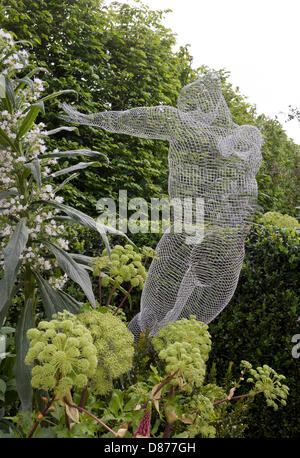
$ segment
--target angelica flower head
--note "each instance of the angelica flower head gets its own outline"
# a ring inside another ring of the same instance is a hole
[[[198,348],[204,361],[207,361],[211,347],[211,338],[208,330],[208,326],[200,321],[197,320],[195,316],[191,316],[189,320],[185,318],[175,322],[169,322],[166,326],[162,327],[158,334],[152,340],[155,350],[159,351],[163,349],[167,346],[176,342],[188,343],[192,345],[193,347]]]
[[[176,373],[177,375],[172,383],[179,384],[184,390],[191,390],[194,385],[200,387],[203,383],[206,372],[206,363],[211,347],[211,340],[207,325],[195,319],[197,318],[191,315],[190,320],[184,318],[176,322],[171,322],[166,326],[162,328],[159,332],[152,340],[154,348],[158,353],[159,358],[165,362],[165,369],[167,374]]]
[[[134,350],[134,337],[121,320],[110,312],[104,313],[97,310],[92,310],[75,315],[67,311],[56,313],[51,321],[41,321],[37,327],[28,331],[27,335],[30,340],[30,346],[25,360],[26,364],[34,364],[32,375],[32,387],[51,390],[61,399],[72,389],[83,389],[87,384],[89,378],[91,390],[98,394],[105,395],[112,389],[112,381],[131,369]]]
[[[248,383],[253,383],[254,385],[252,392],[253,393],[262,391],[265,397],[267,405],[274,408],[274,410],[278,410],[278,404],[285,406],[287,397],[289,392],[289,387],[281,382],[285,380],[285,376],[279,374],[273,369],[267,365],[263,365],[262,367],[257,367],[256,369],[248,368],[251,375],[247,380]]]
[[[30,329],[27,333],[30,343],[28,352],[25,359],[26,365],[34,364],[31,383],[34,388],[38,388],[46,390],[53,390],[56,396],[62,399],[72,388],[83,388],[88,382],[88,378],[95,374],[97,366],[97,350],[93,343],[93,339],[90,333],[86,329],[84,325],[74,318],[75,316],[67,312],[50,321],[41,321],[37,328]]]
[[[112,386],[112,381],[131,369],[134,350],[134,336],[127,328],[120,318],[109,312],[103,314],[97,310],[93,310],[78,314],[78,319],[90,333],[93,339],[93,343],[97,350],[98,367],[95,376],[92,381],[92,389],[99,394],[105,394],[111,390]]]
[[[154,250],[148,247],[143,247],[142,252],[137,254],[132,245],[126,244],[125,246],[117,245],[113,248],[112,247],[110,258],[106,249],[103,249],[102,256],[95,259],[95,264],[94,275],[98,276],[100,272],[103,276],[101,285],[105,287],[110,285],[113,280],[119,284],[128,282],[133,287],[139,287],[142,289],[147,275],[143,262],[145,258],[154,257]]]

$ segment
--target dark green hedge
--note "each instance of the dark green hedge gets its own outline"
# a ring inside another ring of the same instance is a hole
[[[267,364],[287,377],[286,384],[291,388],[287,406],[275,412],[257,397],[249,409],[247,436],[252,438],[261,437],[276,437],[285,438],[300,437],[300,424],[299,420],[300,404],[300,360],[292,357],[292,335],[300,333],[300,324],[297,320],[299,316],[299,286],[300,257],[299,253],[300,239],[299,232],[271,227],[256,227],[251,233],[246,243],[246,253],[244,266],[236,292],[231,302],[224,310],[210,325],[210,331],[212,335],[213,347],[211,357],[217,364],[218,372],[220,376],[226,371],[229,361],[233,361],[237,375],[240,361],[244,359],[249,361],[255,366]]]

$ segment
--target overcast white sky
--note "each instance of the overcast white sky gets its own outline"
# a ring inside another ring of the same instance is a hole
[[[300,107],[300,0],[142,0],[153,9],[170,9],[174,11],[167,14],[164,24],[176,33],[178,45],[191,44],[190,52],[194,59],[194,66],[206,65],[217,70],[223,68],[231,72],[230,82],[235,86],[239,86],[241,93],[247,96],[250,103],[256,104],[258,112],[273,117],[277,115],[288,135],[300,144],[300,123],[294,122],[284,123],[289,105]],[[135,4],[134,0],[117,0],[123,3]]]

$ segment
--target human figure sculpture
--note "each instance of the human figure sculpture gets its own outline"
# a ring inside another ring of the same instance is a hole
[[[64,118],[72,122],[100,127],[110,132],[121,133],[144,138],[169,140],[169,194],[171,198],[183,199],[187,197],[204,198],[204,233],[201,243],[187,243],[187,233],[175,233],[169,230],[163,235],[157,247],[158,258],[152,261],[142,294],[140,311],[129,324],[129,329],[137,336],[148,328],[151,336],[156,334],[162,326],[169,322],[194,315],[202,322],[208,323],[216,317],[230,301],[236,288],[244,257],[244,244],[254,216],[257,198],[257,183],[255,178],[261,163],[261,149],[263,138],[257,127],[234,124],[222,93],[221,81],[215,72],[208,72],[196,81],[182,88],[179,95],[177,108],[169,106],[140,107],[118,112],[110,111],[87,115],[81,114],[64,103],[64,109],[67,114]]]

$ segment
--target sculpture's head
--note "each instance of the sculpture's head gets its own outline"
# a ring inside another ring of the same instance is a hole
[[[233,123],[230,112],[227,106],[222,93],[222,84],[219,77],[216,73],[211,71],[206,73],[199,79],[194,82],[187,85],[182,88],[179,95],[177,104],[180,111],[187,112],[197,116],[199,120],[206,124],[213,125],[218,125],[222,127],[233,127]]]

